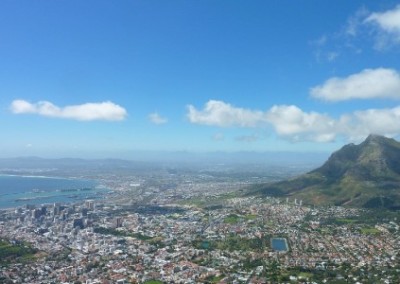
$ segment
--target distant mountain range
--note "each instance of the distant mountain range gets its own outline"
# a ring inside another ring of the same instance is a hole
[[[145,162],[132,161],[117,159],[102,159],[90,160],[74,158],[47,159],[36,157],[20,157],[18,158],[4,158],[0,159],[0,174],[33,175],[58,176],[58,177],[67,176],[88,176],[101,173],[110,174],[116,173],[123,174],[129,174],[133,172],[148,172],[159,169],[161,167],[151,163]]]
[[[309,204],[324,205],[333,204],[372,208],[381,208],[400,209],[400,143],[393,139],[377,135],[370,135],[365,141],[358,145],[350,144],[333,153],[327,161],[320,167],[310,172],[292,179],[270,184],[254,186],[249,190],[248,195],[277,196],[295,198]]]
[[[261,153],[253,152],[221,152],[201,153],[179,152],[158,152],[160,156],[156,156],[154,151],[154,156],[144,152],[143,156],[136,155],[136,160],[112,159],[96,159],[62,158],[53,159],[34,157],[0,158],[0,174],[69,177],[88,177],[109,175],[122,176],[128,176],[137,175],[148,176],[168,174],[181,175],[204,175],[211,176],[219,180],[231,181],[232,179],[252,181],[258,183],[262,181],[277,180],[291,176],[296,176],[313,168],[327,158],[328,153],[265,152]],[[291,158],[296,162],[290,162]]]
[[[187,152],[155,152],[144,151],[128,153],[126,159],[95,159],[73,158],[52,158],[30,157],[0,158],[0,174],[35,175],[58,176],[88,176],[102,173],[106,174],[127,175],[138,174],[151,175],[155,172],[194,173],[209,174],[213,172],[219,173],[228,173],[229,179],[234,175],[246,175],[252,177],[269,177],[273,180],[278,180],[284,177],[297,175],[313,168],[325,160],[329,153],[321,152],[317,153],[299,152],[207,152],[203,153]]]

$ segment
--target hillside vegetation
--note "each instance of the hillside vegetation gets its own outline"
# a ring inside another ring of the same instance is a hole
[[[400,143],[393,139],[377,135],[370,135],[365,141],[358,145],[350,144],[333,153],[327,161],[320,167],[308,173],[292,179],[270,184],[265,184],[252,187],[246,195],[276,196],[297,198],[307,204],[326,205],[330,204],[355,206],[371,208],[385,207],[391,209],[400,209]]]

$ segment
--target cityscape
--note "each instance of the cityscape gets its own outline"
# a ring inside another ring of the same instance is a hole
[[[162,182],[157,186],[147,184],[145,176],[122,176],[110,179],[103,176],[102,182],[114,190],[102,198],[66,203],[21,206],[14,208],[0,210],[0,235],[2,246],[8,245],[21,249],[21,253],[1,258],[0,279],[2,283],[218,283],[395,283],[400,275],[399,258],[400,241],[399,234],[399,212],[377,214],[376,210],[333,206],[311,206],[293,198],[257,197],[243,195],[243,188],[247,186],[245,181],[221,182],[202,174],[189,176],[173,172],[151,178]],[[171,185],[171,180],[182,180],[184,183]]]

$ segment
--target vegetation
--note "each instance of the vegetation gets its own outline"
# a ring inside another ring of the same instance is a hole
[[[259,216],[252,214],[248,214],[244,216],[246,220],[253,220],[257,218]]]
[[[308,173],[292,179],[271,184],[256,185],[249,189],[246,195],[276,196],[296,198],[303,200],[304,204],[323,205],[352,206],[371,208],[385,208],[393,210],[400,209],[400,169],[400,143],[395,140],[371,134],[364,142],[358,145],[350,144],[343,147],[332,155],[324,165]]]
[[[234,214],[232,214],[228,215],[225,219],[224,217],[224,223],[233,224],[235,224],[239,222],[240,221],[240,217],[238,215]]]
[[[228,199],[234,198],[240,196],[242,196],[237,192],[227,192],[229,193],[224,193],[217,196],[213,196],[211,197],[209,196],[205,198],[203,197],[197,197],[179,201],[178,204],[183,205],[190,205],[194,206],[208,210],[217,210],[222,208],[223,207],[223,203]]]
[[[107,235],[119,236],[123,237],[130,236],[132,235],[126,232],[122,231],[120,231],[115,229],[102,227],[96,227],[95,229],[94,227],[94,232],[97,233]]]
[[[356,222],[357,221],[356,219],[344,218],[336,218],[335,221],[335,223],[339,225],[344,224],[352,224]]]
[[[373,235],[379,234],[380,232],[377,228],[371,227],[363,227],[365,228],[361,228],[360,230],[362,234]]]
[[[6,264],[11,262],[15,262],[16,259],[21,262],[26,262],[31,261],[35,259],[35,254],[39,251],[36,249],[31,247],[28,243],[24,242],[11,242],[4,240],[0,240],[0,264]]]
[[[242,238],[235,234],[228,234],[225,239],[221,240],[215,240],[211,241],[211,240],[196,239],[192,244],[195,248],[211,250],[215,249],[233,251],[237,250],[240,251],[261,251],[267,246],[269,246],[270,242],[270,236],[265,236],[262,238]]]
[[[163,284],[163,282],[158,280],[148,280],[143,283],[145,284]]]
[[[218,276],[214,275],[210,275],[210,276],[206,278],[207,281],[211,283],[219,283],[224,277],[225,279],[225,274],[224,276],[223,274]]]
[[[384,210],[373,209],[369,209],[364,211],[360,216],[353,216],[345,218],[330,218],[323,220],[323,223],[329,225],[339,225],[360,226],[368,228],[372,228],[379,223],[400,220],[400,211]]]

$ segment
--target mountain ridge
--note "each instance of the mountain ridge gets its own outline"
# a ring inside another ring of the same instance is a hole
[[[371,133],[361,144],[347,144],[337,151],[333,152],[326,162],[320,167],[300,176],[287,180],[271,184],[259,185],[251,188],[247,195],[267,195],[298,198],[309,204],[324,205],[332,204],[337,205],[347,205],[361,207],[382,207],[395,209],[400,208],[400,143],[393,139]]]

